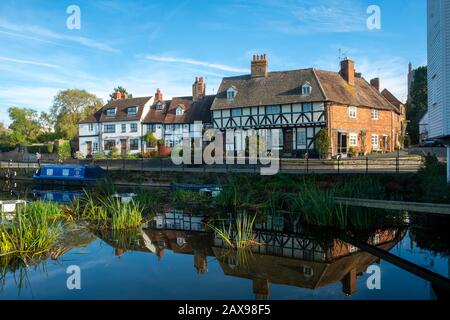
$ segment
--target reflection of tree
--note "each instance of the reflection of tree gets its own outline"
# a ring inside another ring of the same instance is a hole
[[[450,251],[449,245],[450,241],[449,231],[450,227],[450,218],[443,216],[419,215],[410,215],[410,235],[420,249],[428,250],[436,254],[443,254],[448,256]]]

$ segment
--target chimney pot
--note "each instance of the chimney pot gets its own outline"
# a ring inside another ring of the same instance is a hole
[[[262,55],[256,55],[256,60],[254,59],[251,63],[251,77],[254,78],[261,77],[265,77],[267,76],[268,68],[268,61],[265,53],[264,55],[260,54]]]
[[[349,58],[344,59],[346,60],[341,61],[341,65],[340,74],[349,85],[354,86],[355,84],[355,65],[354,61],[349,59]]]
[[[201,99],[205,97],[206,87],[202,77],[196,77],[195,81],[192,87],[193,93],[192,92],[193,100],[194,101],[196,101]]]
[[[378,77],[370,80],[370,84],[376,89],[378,90],[376,91],[380,91],[380,80]]]

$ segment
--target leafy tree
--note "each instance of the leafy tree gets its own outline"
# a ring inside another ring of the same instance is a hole
[[[110,100],[108,101],[111,101],[116,99],[116,92],[119,91],[122,95],[122,97],[128,96],[128,98],[132,98],[133,97],[132,94],[128,93],[126,89],[121,86],[116,87],[118,88],[114,88],[114,90],[110,95]]]
[[[408,100],[406,111],[406,118],[410,121],[407,127],[407,130],[411,144],[417,144],[419,140],[419,122],[422,117],[426,112],[428,103],[427,84],[427,68],[428,67],[424,66],[420,67],[414,71],[414,80],[411,87],[411,92],[410,94],[411,98],[409,102]]]
[[[330,146],[330,138],[328,134],[328,130],[326,128],[322,128],[318,133],[316,136],[315,141],[315,145],[321,157],[326,157],[328,154]]]
[[[59,144],[58,145],[58,158],[63,161],[67,159],[71,156],[71,149],[69,141],[65,140],[60,140]]]
[[[11,143],[14,144],[24,144],[34,142],[36,141],[37,137],[41,132],[42,128],[39,121],[38,113],[34,110],[25,108],[12,107],[8,109],[9,118],[10,118],[12,122],[8,128],[12,131],[10,135]]]
[[[69,89],[61,91],[55,96],[49,117],[49,121],[55,123],[55,132],[61,137],[65,139],[71,139],[78,136],[78,125],[81,120],[93,114],[102,107],[103,103],[98,97],[84,90]]]
[[[158,140],[154,135],[152,132],[147,132],[147,134],[145,136],[145,140],[151,147],[155,147],[157,146],[157,142]]]

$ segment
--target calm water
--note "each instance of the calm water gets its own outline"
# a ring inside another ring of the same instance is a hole
[[[266,216],[254,227],[258,241],[264,244],[238,255],[226,249],[220,238],[205,230],[201,222],[205,217],[198,214],[190,214],[182,210],[167,209],[159,214],[142,231],[112,234],[107,232],[94,234],[86,229],[81,229],[73,233],[66,247],[59,257],[50,258],[26,269],[6,270],[0,274],[0,299],[345,299],[435,299],[435,294],[430,283],[343,241],[337,236],[324,229],[311,230],[282,216]],[[450,264],[448,256],[448,219],[411,217],[408,226],[375,230],[367,234],[359,235],[360,239],[442,275],[448,277]],[[68,290],[66,283],[69,276],[65,271],[72,265],[79,266],[81,271],[81,290]],[[370,275],[365,270],[374,265],[381,269],[381,289],[370,290],[366,284]],[[4,193],[3,198],[12,197]],[[20,191],[20,186],[12,187]]]

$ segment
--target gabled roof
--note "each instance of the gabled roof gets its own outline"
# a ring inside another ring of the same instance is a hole
[[[395,97],[388,89],[384,89],[381,93],[391,104],[395,106],[400,110],[400,107],[405,105]]]
[[[319,88],[319,84],[315,75],[312,69],[303,69],[299,70],[278,72],[268,72],[267,77],[253,78],[249,75],[224,78],[221,83],[216,98],[213,103],[211,110],[225,109],[229,108],[257,106],[262,105],[283,104],[305,102],[324,101],[325,97]],[[313,89],[310,95],[302,95],[302,87],[305,82],[309,82],[312,85]],[[227,100],[226,91],[231,87],[235,87],[238,93],[233,100]]]
[[[135,121],[140,120],[143,112],[144,107],[152,97],[150,96],[148,97],[130,98],[126,99],[112,100],[110,101],[93,115],[81,121],[80,123],[107,122],[124,121]],[[128,107],[132,107],[133,106],[139,107],[135,115],[128,115],[127,111]],[[112,117],[106,115],[106,110],[116,108],[116,114]]]
[[[160,102],[161,101],[156,101],[150,108],[150,110],[146,116],[143,122],[144,123],[164,123],[164,120],[169,106],[171,102],[171,100],[167,100]],[[161,110],[157,110],[155,106],[159,103],[162,103],[163,107]]]
[[[351,86],[345,81],[339,73],[319,70],[315,70],[315,71],[324,91],[328,101],[331,101],[348,105],[368,107],[386,110],[391,110],[398,111],[388,100],[384,98],[382,94],[362,77],[355,77],[355,85]]]
[[[210,109],[214,99],[215,95],[208,95],[203,98],[199,100],[193,101],[193,98],[191,96],[187,97],[174,97],[171,102],[168,108],[164,121],[164,123],[168,124],[185,123],[192,123],[195,121],[201,121],[205,123],[211,123],[211,118]],[[184,110],[183,115],[176,115],[176,110],[178,106],[182,106]]]
[[[345,81],[339,73],[310,68],[289,71],[273,72],[268,72],[267,77],[253,78],[249,75],[224,78],[221,83],[216,97],[213,103],[211,110],[227,109],[241,107],[248,107],[308,102],[330,101],[343,104],[398,111],[397,107],[388,100],[362,77],[355,77],[355,85],[351,86]],[[233,100],[227,99],[226,91],[234,86],[238,92]],[[312,88],[311,95],[302,95],[302,87],[305,83],[309,83]]]

